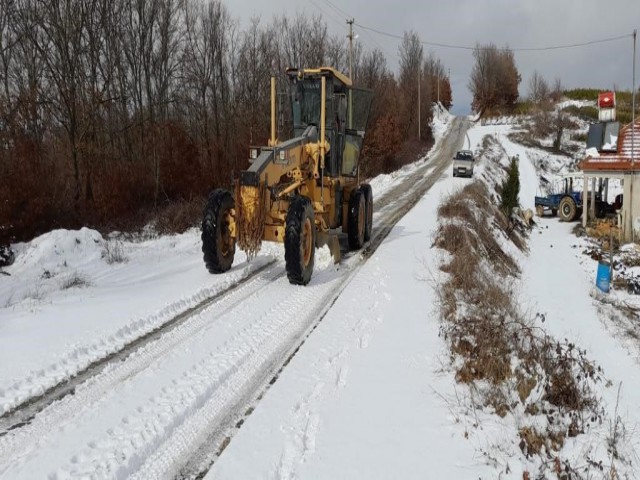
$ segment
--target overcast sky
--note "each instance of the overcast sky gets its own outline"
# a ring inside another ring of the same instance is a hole
[[[326,21],[332,34],[347,35],[346,14],[352,16],[357,24],[394,34],[402,35],[404,31],[412,30],[418,33],[422,41],[471,46],[492,42],[499,46],[507,45],[513,49],[543,47],[580,43],[625,35],[629,37],[620,40],[574,48],[531,52],[515,51],[516,65],[523,78],[519,88],[521,97],[527,96],[529,78],[535,69],[551,84],[558,76],[566,87],[587,87],[631,89],[633,50],[632,31],[640,27],[640,0],[610,0],[606,1],[584,0],[430,0],[396,1],[374,0],[223,0],[233,16],[244,27],[251,17],[259,17],[268,24],[275,14],[320,13]],[[433,51],[450,70],[453,90],[454,113],[469,113],[471,96],[467,86],[473,60],[472,51],[429,46],[425,45],[425,52]],[[354,30],[366,49],[380,48],[385,54],[390,68],[397,72],[399,40],[380,35],[356,26]],[[636,89],[640,80],[636,64]]]

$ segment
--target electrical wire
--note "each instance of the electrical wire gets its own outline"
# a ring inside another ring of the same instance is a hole
[[[541,47],[526,47],[510,48],[510,50],[523,52],[526,51],[543,51],[563,49],[573,48],[615,41],[630,37],[633,34],[626,34],[618,36],[571,44],[556,45]],[[461,45],[449,44],[438,42],[420,41],[423,45],[453,49],[470,50],[485,49],[488,47],[484,47]],[[403,36],[387,32],[371,27],[366,26],[358,23],[355,23],[358,27],[378,34],[384,36],[396,39],[403,40]]]

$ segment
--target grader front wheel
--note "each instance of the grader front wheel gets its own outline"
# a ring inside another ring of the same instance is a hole
[[[215,189],[210,195],[204,211],[201,238],[205,265],[210,273],[222,273],[227,271],[232,267],[235,251],[235,245],[234,230],[235,226],[234,211],[234,199],[229,191],[222,189]]]
[[[302,285],[308,284],[311,278],[313,270],[316,240],[316,231],[313,208],[310,200],[302,196],[295,196],[289,205],[286,219],[284,247],[287,276],[291,284]]]

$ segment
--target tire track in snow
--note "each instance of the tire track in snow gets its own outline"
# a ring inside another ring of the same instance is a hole
[[[209,290],[204,299],[200,299],[201,293],[197,294],[192,298],[197,302],[194,306],[186,307],[192,300],[183,300],[162,310],[171,313],[174,309],[183,310],[178,314],[162,320],[160,324],[151,330],[144,333],[136,333],[139,327],[144,331],[144,323],[157,323],[152,321],[156,316],[152,316],[148,322],[143,319],[122,329],[122,333],[118,332],[114,336],[123,338],[121,345],[114,351],[95,352],[93,361],[89,360],[88,365],[65,380],[60,380],[60,375],[53,375],[51,379],[51,386],[45,390],[36,391],[29,389],[28,385],[23,388],[17,385],[15,389],[27,388],[28,392],[22,394],[17,405],[13,406],[9,403],[4,407],[5,412],[0,418],[0,438],[12,430],[22,427],[32,421],[35,415],[52,403],[74,393],[78,386],[99,373],[109,365],[118,361],[123,361],[133,352],[162,335],[181,325],[194,315],[223,298],[235,289],[250,281],[267,269],[272,267],[276,263],[276,259],[271,259],[261,266],[252,270],[239,280],[217,286],[213,290]],[[88,354],[92,347],[83,347],[80,352],[74,352],[70,355]],[[166,314],[162,312],[158,318],[163,318]],[[104,339],[101,344],[106,348]],[[127,338],[131,338],[130,342],[126,342]]]
[[[74,395],[64,398],[32,418],[30,422],[0,438],[0,464],[9,461],[11,456],[34,448],[40,438],[44,438],[51,429],[70,421],[80,412],[91,408],[99,409],[107,394],[119,385],[138,374],[158,359],[164,356],[166,352],[177,347],[214,323],[220,321],[220,317],[229,312],[242,313],[242,305],[246,297],[254,295],[274,281],[285,277],[283,268],[272,263],[259,272],[251,279],[229,291],[215,303],[203,306],[170,331],[157,332],[154,338],[150,339],[128,358],[123,358],[122,362],[114,363],[109,367],[103,365],[104,372],[87,380],[85,384],[74,387]]]

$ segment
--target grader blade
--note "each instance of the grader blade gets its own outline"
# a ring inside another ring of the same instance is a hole
[[[264,186],[238,185],[236,191],[238,216],[237,223],[238,230],[237,239],[239,247],[244,250],[249,260],[253,259],[260,250],[263,235],[266,210],[266,205],[264,201]]]
[[[316,247],[321,249],[324,245],[328,246],[334,261],[337,265],[341,260],[341,251],[339,242],[337,234],[332,234],[328,232],[317,232],[316,239]]]

